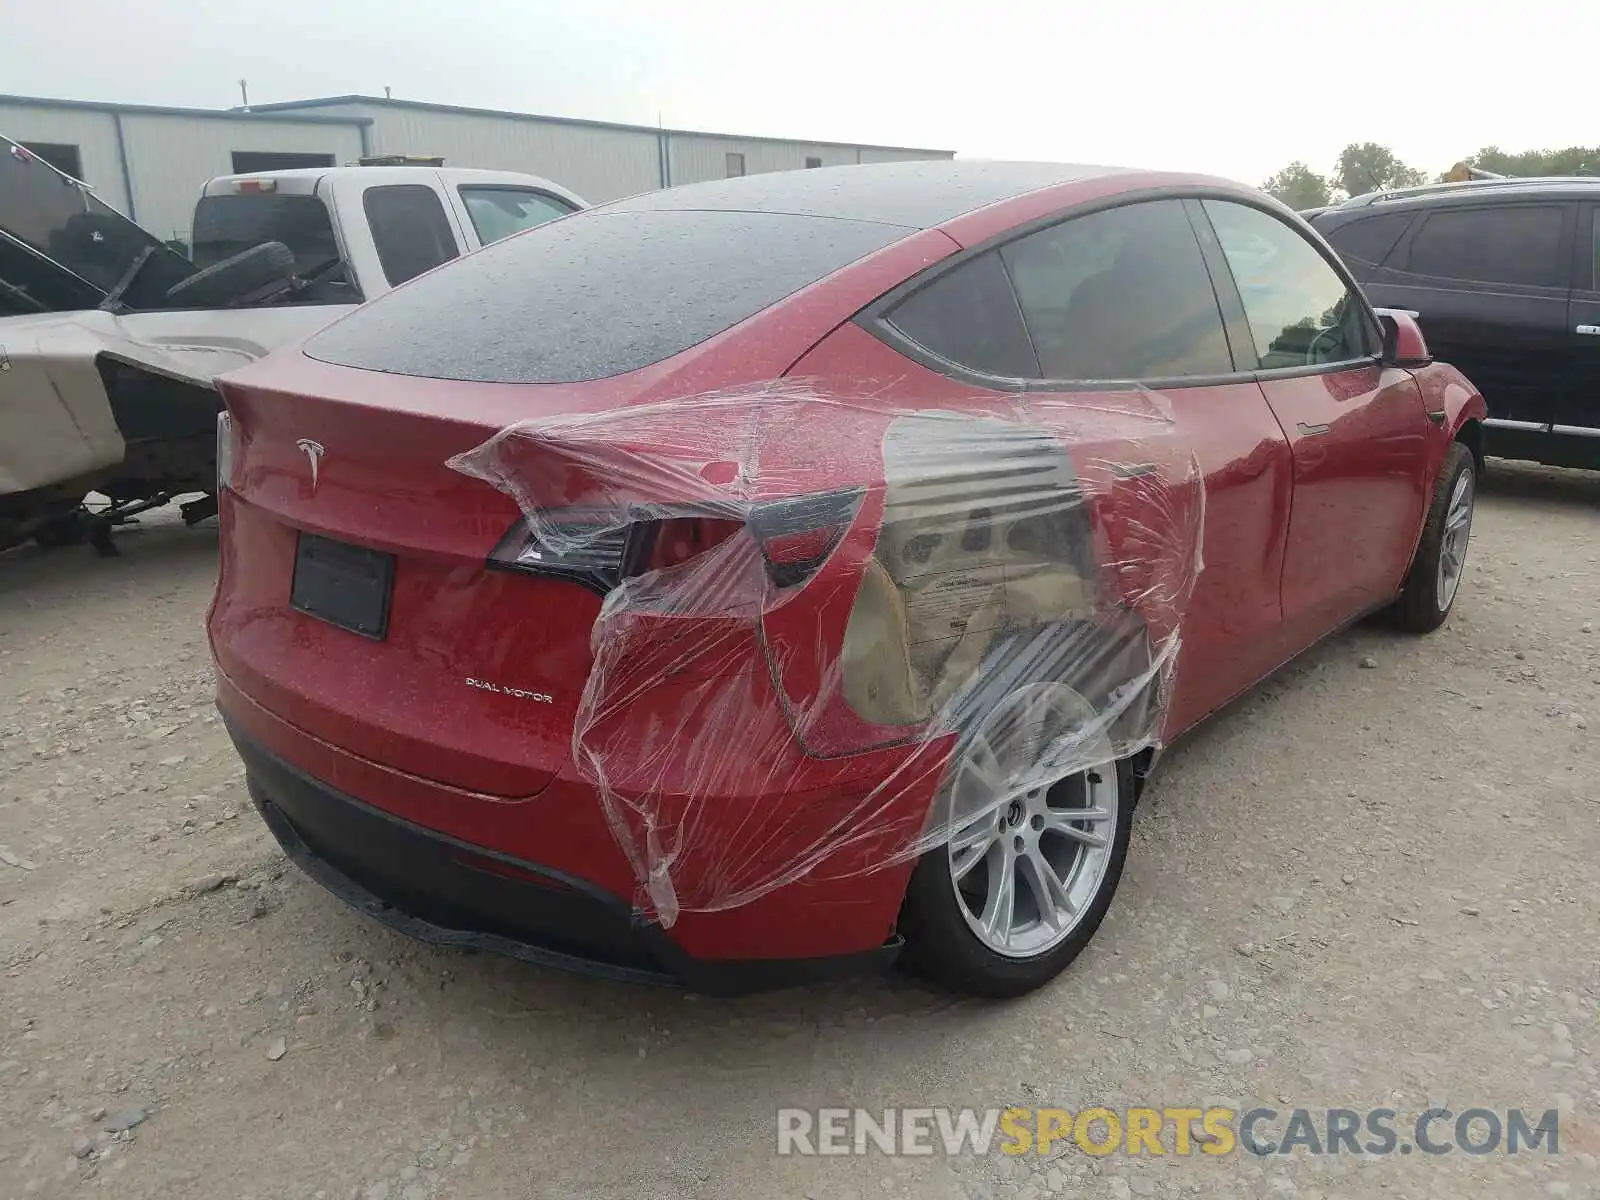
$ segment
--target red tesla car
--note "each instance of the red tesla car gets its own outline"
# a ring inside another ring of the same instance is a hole
[[[421,938],[499,949],[534,961],[726,992],[835,975],[903,958],[951,988],[999,997],[1041,986],[1082,950],[1108,909],[1123,866],[1135,798],[1161,747],[1322,637],[1371,612],[1419,633],[1444,622],[1459,588],[1473,509],[1483,399],[1452,367],[1433,362],[1408,314],[1375,311],[1310,226],[1259,192],[1208,177],[1057,165],[933,162],[788,172],[675,188],[567,216],[438,269],[225,381],[219,452],[223,562],[208,624],[223,712],[262,816],[293,858],[346,901]]]

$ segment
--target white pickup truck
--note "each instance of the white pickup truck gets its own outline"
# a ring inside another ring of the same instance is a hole
[[[549,181],[518,173],[411,165],[377,165],[295,170],[219,177],[206,185],[193,213],[191,258],[184,257],[103,204],[85,187],[0,137],[0,549],[34,537],[46,542],[87,538],[108,553],[110,526],[181,495],[201,495],[183,508],[186,520],[199,521],[214,512],[215,376],[314,332],[350,309],[434,267],[507,235],[585,207],[581,198]],[[91,492],[110,502],[91,514],[83,502]]]

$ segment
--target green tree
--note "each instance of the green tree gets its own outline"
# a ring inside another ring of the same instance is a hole
[[[1425,182],[1424,174],[1400,161],[1389,148],[1372,142],[1348,144],[1342,151],[1334,172],[1337,183],[1348,195],[1354,196],[1374,191],[1419,185]]]
[[[1264,190],[1293,209],[1302,210],[1325,206],[1331,203],[1332,197],[1328,180],[1310,169],[1305,163],[1297,160],[1291,163],[1268,179],[1263,186]]]
[[[1500,174],[1522,177],[1588,175],[1600,175],[1600,148],[1572,147],[1556,150],[1539,150],[1511,153],[1490,145],[1465,158],[1470,165]]]

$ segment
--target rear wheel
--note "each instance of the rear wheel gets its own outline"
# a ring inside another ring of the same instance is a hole
[[[1429,632],[1444,624],[1457,595],[1465,563],[1476,496],[1476,465],[1469,448],[1459,442],[1453,444],[1440,473],[1416,555],[1405,581],[1401,595],[1389,611],[1390,620],[1401,629],[1420,633]]]
[[[948,844],[923,855],[910,880],[901,925],[907,944],[904,961],[912,969],[958,991],[1001,999],[1031,992],[1058,974],[1089,942],[1110,905],[1126,856],[1135,793],[1131,765],[1111,759],[1111,741],[1098,727],[1092,706],[1071,687],[1037,682],[1015,689],[965,736],[945,785],[951,835]],[[1070,745],[1070,763],[1101,760],[1102,766],[1056,773],[1044,765],[1060,745]]]

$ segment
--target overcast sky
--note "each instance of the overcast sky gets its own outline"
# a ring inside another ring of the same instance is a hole
[[[1327,172],[1347,141],[1386,142],[1403,160],[1432,172],[1489,143],[1510,150],[1600,143],[1600,112],[1591,71],[1600,21],[1586,5],[1538,0],[1475,7],[1460,0],[1291,3],[1015,0],[941,5],[934,0],[813,0],[787,6],[729,0],[458,0],[146,0],[0,0],[0,93],[218,108],[238,103],[238,78],[247,78],[255,103],[358,92],[437,102],[718,131],[952,149],[971,157],[1043,159],[1207,171],[1256,183],[1293,158]]]

